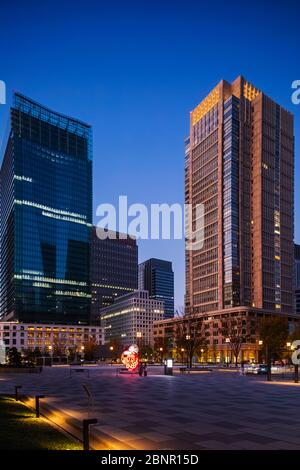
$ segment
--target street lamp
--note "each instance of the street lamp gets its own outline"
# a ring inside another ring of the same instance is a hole
[[[182,357],[182,361],[181,361],[183,365],[184,360],[183,362],[184,355],[183,354],[185,350],[184,348],[181,348]]]
[[[161,364],[163,361],[163,348],[161,347],[160,346],[159,350],[161,354]]]
[[[112,362],[113,358],[112,355],[114,348],[113,346],[110,346],[109,349],[111,352],[111,364],[112,366]]]
[[[81,347],[81,360],[83,363],[84,359],[84,353],[85,347],[83,344]]]
[[[51,363],[50,361],[51,367],[53,364],[53,350],[52,345],[49,345],[48,347],[51,359]]]
[[[291,346],[291,342],[287,342],[286,345],[289,349]]]
[[[203,362],[203,356],[204,350],[202,347],[200,351],[201,351],[201,362]]]
[[[263,348],[258,348],[257,353],[257,361],[260,362],[261,362],[262,358],[262,353],[261,349]],[[263,340],[258,340],[258,346],[262,346],[263,344]]]
[[[229,347],[230,339],[228,336],[225,340],[225,342],[227,345],[226,351],[227,355],[227,366],[229,366]]]

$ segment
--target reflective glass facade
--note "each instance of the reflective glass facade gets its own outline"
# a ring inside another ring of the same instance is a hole
[[[174,275],[171,262],[153,258],[144,262],[139,265],[139,271],[138,286],[139,290],[147,290],[151,299],[160,300],[164,302],[164,318],[172,318],[174,315]]]
[[[46,108],[19,94],[15,94],[13,107],[11,109],[11,129],[1,170],[1,319],[12,319],[27,322],[88,323],[90,315],[91,294],[90,285],[90,257],[92,214],[92,131],[89,125],[53,112]]]
[[[118,232],[113,233],[114,238],[100,239],[97,235],[96,228],[93,228],[92,238],[91,259],[92,304],[92,317],[93,321],[99,320],[100,310],[112,304],[119,297],[137,289],[138,267],[138,248],[136,240],[125,235],[120,236]]]
[[[239,101],[236,97],[232,96],[224,102],[223,142],[223,228],[224,232],[223,245],[224,269],[224,307],[231,307],[239,305],[240,301],[239,295],[240,282],[239,237]]]

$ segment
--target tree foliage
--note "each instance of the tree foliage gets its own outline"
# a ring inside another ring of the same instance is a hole
[[[205,334],[205,330],[203,318],[194,314],[189,314],[182,316],[182,320],[178,322],[175,328],[174,335],[174,340],[176,345],[177,351],[181,351],[183,348],[186,352],[188,365],[192,368],[193,357],[197,354],[199,354],[201,349],[207,348],[207,338]]]
[[[289,331],[288,324],[288,320],[283,317],[279,317],[269,316],[261,319],[259,323],[259,337],[263,344],[263,351],[265,352],[266,360],[268,367],[268,380],[271,380],[271,367],[272,361],[276,359],[286,347],[286,342],[288,338]]]
[[[246,318],[238,318],[227,319],[224,321],[222,323],[221,333],[224,340],[228,338],[231,349],[235,359],[235,364],[237,367],[238,359],[239,355],[243,344],[248,342],[250,340],[250,336],[247,332]]]

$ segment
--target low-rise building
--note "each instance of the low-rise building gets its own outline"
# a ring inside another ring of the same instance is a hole
[[[258,361],[262,348],[258,334],[258,320],[264,316],[257,308],[238,307],[227,311],[227,310],[212,312],[208,314],[197,314],[189,315],[167,319],[155,322],[153,326],[154,343],[159,346],[163,345],[168,348],[167,352],[175,358],[181,355],[177,344],[177,332],[180,328],[183,336],[185,329],[187,334],[193,333],[193,325],[200,321],[202,323],[201,328],[197,327],[203,337],[205,345],[201,359],[206,362],[219,363],[231,363],[235,362],[233,342],[243,341],[238,356],[238,362],[245,361]],[[299,322],[295,314],[288,317],[290,332],[294,329]]]
[[[153,299],[150,299],[148,291],[138,290],[132,293],[124,295],[116,299],[112,305],[101,310],[101,324],[104,329],[106,343],[116,341],[125,346],[135,343],[149,345],[153,345],[153,325],[155,321],[161,321],[164,316],[164,302]]]
[[[18,349],[20,352],[38,349],[43,354],[48,353],[54,353],[58,349],[62,354],[68,350],[76,352],[82,350],[86,343],[93,341],[99,345],[104,344],[103,329],[99,326],[60,325],[48,324],[33,324],[13,322],[0,322],[0,342],[2,340],[7,350],[14,347]]]

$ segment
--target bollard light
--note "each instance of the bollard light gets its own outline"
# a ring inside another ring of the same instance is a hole
[[[36,395],[35,398],[36,415],[36,418],[39,418],[40,416],[40,399],[42,399],[46,397],[43,395]]]
[[[19,395],[18,391],[23,387],[21,385],[17,385],[16,387],[15,385],[15,400],[18,401],[19,401]]]
[[[83,450],[86,450],[84,451],[90,450],[89,439],[89,426],[93,424],[97,424],[98,420],[96,419],[84,419],[83,422]]]

